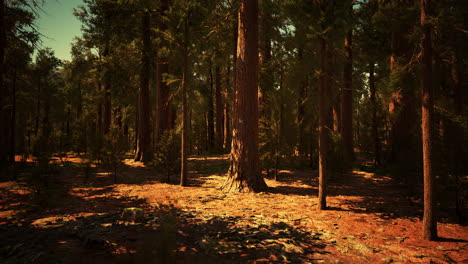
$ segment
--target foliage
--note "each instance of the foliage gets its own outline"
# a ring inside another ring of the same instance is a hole
[[[102,149],[99,150],[100,154],[99,159],[103,168],[112,173],[114,179],[114,183],[117,183],[118,179],[118,172],[124,167],[122,162],[128,149],[126,140],[120,132],[118,127],[112,126],[108,134],[104,136]]]
[[[180,170],[180,153],[179,149],[180,143],[180,138],[175,130],[167,130],[161,137],[161,139],[157,145],[156,144],[156,149],[152,163],[156,168],[164,170],[168,181],[170,181],[170,176],[179,172]]]

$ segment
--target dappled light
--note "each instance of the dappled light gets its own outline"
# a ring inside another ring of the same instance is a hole
[[[312,1],[308,0],[72,0],[1,0],[0,5],[0,264],[35,263],[39,264],[260,263],[468,263],[468,93],[466,75],[468,63],[467,20],[468,1],[402,0],[395,1],[369,0]]]

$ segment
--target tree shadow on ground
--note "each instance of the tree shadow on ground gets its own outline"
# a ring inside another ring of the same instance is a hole
[[[195,211],[184,211],[171,205],[159,205],[153,208],[145,204],[145,218],[137,223],[122,221],[119,213],[98,214],[68,221],[59,221],[41,226],[26,225],[18,226],[0,226],[0,262],[5,264],[16,263],[161,263],[246,263],[261,259],[272,262],[288,261],[294,263],[309,261],[314,257],[328,254],[320,233],[310,233],[282,222],[274,223],[260,223],[244,226],[238,226],[239,217],[205,216]]]

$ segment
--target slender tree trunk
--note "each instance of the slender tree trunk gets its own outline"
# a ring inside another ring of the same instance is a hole
[[[318,104],[319,112],[319,195],[318,193],[319,202],[318,206],[319,210],[326,210],[327,183],[328,167],[327,161],[328,145],[328,134],[327,119],[329,119],[327,116],[327,110],[329,109],[328,102],[327,93],[326,89],[330,89],[327,86],[327,67],[326,63],[327,49],[327,44],[325,39],[321,39],[321,48],[320,67],[321,67],[319,83],[319,106]]]
[[[353,111],[353,104],[352,106],[353,99],[352,76],[353,59],[352,56],[352,29],[348,30],[344,45],[345,49],[345,64],[344,68],[342,97],[341,114],[341,133],[346,151],[350,158],[354,158],[353,143],[352,125]]]
[[[98,136],[102,135],[103,121],[103,100],[101,97],[99,100],[99,103],[97,107],[97,117],[96,130]],[[98,89],[101,93],[102,87],[102,86],[99,82],[98,84]]]
[[[298,86],[297,109],[297,115],[296,119],[297,127],[297,131],[296,148],[298,152],[301,164],[303,162],[305,154],[306,154],[304,138],[305,128],[305,111],[307,92],[306,90],[307,86],[307,78],[302,78]],[[303,63],[303,55],[304,49],[302,43],[298,49],[298,59],[299,63]]]
[[[209,85],[210,89],[208,93],[208,124],[208,142],[209,146],[208,150],[211,152],[213,151],[215,144],[215,137],[214,116],[214,98],[213,100],[214,81],[212,69],[212,60],[210,57],[209,66]]]
[[[106,135],[107,135],[109,131],[111,123],[111,107],[112,109],[111,100],[111,79],[110,74],[111,76],[110,70],[108,64],[105,72],[104,81],[104,92],[103,107],[102,132]],[[108,57],[110,52],[110,41],[108,41],[105,48],[104,53],[104,57]]]
[[[34,134],[36,138],[37,138],[39,130],[40,108],[41,110],[41,80],[40,73],[38,73],[37,88],[36,108],[35,119],[35,123]]]
[[[157,104],[156,127],[156,143],[158,143],[161,137],[171,126],[171,114],[170,89],[165,80],[165,75],[169,74],[169,61],[167,55],[163,55],[158,57],[157,70]],[[169,0],[161,0],[161,7],[160,12],[161,16],[165,16],[169,8]],[[163,17],[158,20],[158,27],[161,32],[167,31],[167,25]],[[168,44],[164,40],[159,47],[160,51],[160,49]],[[164,36],[161,37],[164,39]]]
[[[432,57],[431,34],[431,26],[429,23],[427,18],[430,14],[430,0],[421,0],[421,8],[422,46],[422,132],[423,158],[424,188],[424,204],[423,227],[423,238],[426,240],[433,240],[437,238],[437,224],[435,216],[435,209],[436,205],[435,201],[434,184],[434,177],[432,165],[433,159],[433,101],[432,78]]]
[[[9,159],[8,157],[9,162],[14,163],[15,161],[15,156],[16,136],[16,92],[17,72],[17,68],[15,67],[14,69],[12,81],[12,110],[11,117],[10,122],[11,120],[10,131],[10,144]]]
[[[182,118],[181,141],[181,163],[180,186],[187,186],[187,129],[188,125],[187,114],[188,110],[187,99],[187,87],[188,65],[188,18],[185,18],[184,28],[183,61],[182,91]]]
[[[230,98],[230,93],[229,89],[230,85],[230,77],[231,79],[230,73],[230,69],[229,64],[227,68],[226,84],[226,88],[224,91],[224,103],[225,101],[224,108],[224,119],[223,117],[224,123],[224,131],[223,136],[224,134],[223,143],[223,149],[227,148],[230,141],[230,114],[229,116],[230,110],[230,106],[229,102],[231,101]]]
[[[143,44],[141,61],[142,65],[140,77],[139,104],[138,111],[139,115],[138,122],[139,131],[137,139],[137,149],[135,157],[135,161],[141,161],[146,162],[151,159],[150,148],[150,113],[151,111],[149,99],[149,86],[150,64],[150,50],[151,46],[150,33],[150,12],[144,11],[142,18],[142,38]]]
[[[374,73],[374,69],[375,67],[373,62],[372,61],[369,65],[369,81],[370,95],[370,99],[372,107],[372,136],[374,143],[374,165],[379,165],[380,163],[380,142],[378,133],[377,114],[376,90]]]
[[[258,4],[256,0],[240,0],[238,35],[237,61],[235,79],[235,93],[233,107],[233,132],[231,148],[231,160],[226,181],[221,188],[227,191],[247,192],[264,190],[267,186],[261,174],[258,146],[258,119],[259,115],[258,104]]]
[[[216,151],[221,152],[223,147],[224,129],[223,131],[224,119],[224,104],[222,98],[221,75],[220,69],[219,65],[216,65],[215,70],[215,88],[216,110]]]

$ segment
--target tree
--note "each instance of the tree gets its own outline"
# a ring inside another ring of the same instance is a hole
[[[436,205],[435,201],[434,188],[433,159],[433,102],[432,79],[432,54],[430,14],[430,0],[421,0],[421,19],[422,37],[421,41],[422,53],[422,76],[421,80],[422,92],[422,135],[423,157],[424,191],[424,205],[423,228],[423,238],[426,240],[433,240],[437,238],[437,224],[434,213]]]
[[[149,96],[150,61],[150,50],[151,46],[150,31],[150,14],[148,10],[142,11],[141,35],[142,40],[141,61],[140,86],[138,98],[139,102],[138,113],[138,127],[137,142],[135,154],[135,160],[145,162],[151,160],[150,141],[150,107]]]
[[[160,7],[159,11],[160,15],[158,19],[158,30],[160,34],[160,44],[158,45],[157,68],[157,104],[156,127],[156,142],[159,142],[160,137],[169,129],[172,127],[171,112],[170,88],[167,83],[167,75],[169,72],[168,43],[164,35],[168,29],[167,22],[167,13],[169,9],[169,0],[160,0]]]
[[[188,13],[184,20],[184,32],[183,55],[183,60],[182,87],[182,118],[181,141],[181,163],[180,186],[187,186],[187,154],[188,146],[187,142],[188,118],[187,92],[187,86],[188,64],[188,35],[189,31],[188,24]]]
[[[235,90],[233,106],[233,122],[232,127],[233,131],[231,147],[231,159],[226,181],[221,188],[226,191],[249,192],[257,192],[263,190],[267,187],[260,170],[258,146],[258,120],[259,116],[258,103],[258,33],[258,2],[255,0],[241,0],[239,8],[238,36],[236,68],[235,77]]]
[[[349,29],[346,35],[345,44],[344,42],[345,50],[345,61],[343,77],[343,83],[341,113],[341,135],[342,135],[347,155],[352,158],[354,156],[353,143],[353,130],[352,126],[353,122],[352,115],[353,117],[353,104],[352,106],[353,98],[352,76],[353,70],[352,45],[352,29]]]

